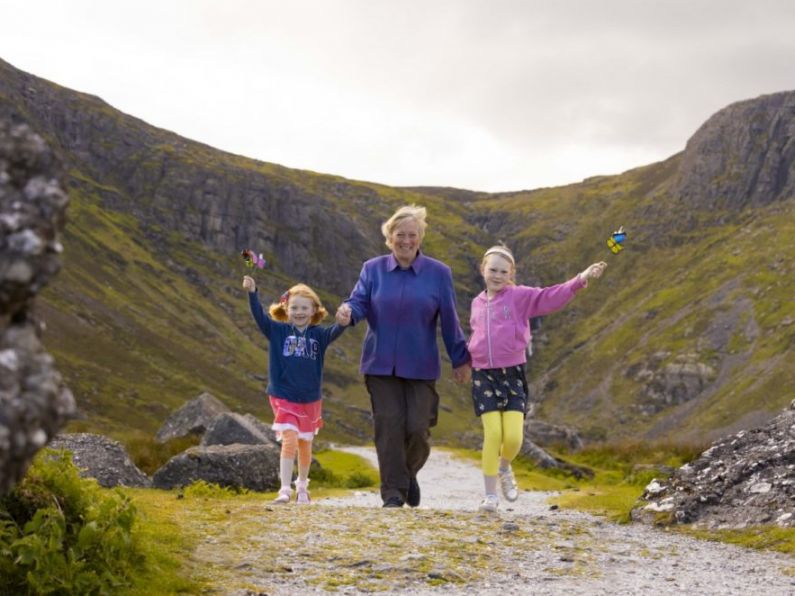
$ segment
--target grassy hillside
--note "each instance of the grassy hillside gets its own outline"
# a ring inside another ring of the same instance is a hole
[[[546,318],[541,333],[547,339],[529,366],[542,417],[575,426],[591,439],[639,436],[697,441],[762,422],[791,401],[795,366],[795,285],[792,266],[795,258],[795,201],[789,200],[756,210],[703,212],[693,207],[683,214],[680,206],[666,192],[666,182],[678,161],[676,157],[662,163],[561,188],[483,199],[473,205],[505,219],[505,237],[521,254],[520,278],[545,285],[568,278],[593,260],[604,259],[610,264],[605,276],[583,292],[566,310]],[[702,392],[689,402],[666,404],[656,413],[643,412],[646,381],[633,373],[639,370],[657,371],[684,358],[712,371]],[[616,256],[604,246],[611,230],[623,224],[629,232],[625,250]]]
[[[270,267],[256,275],[263,300],[273,299],[298,280],[315,286],[332,312],[354,282],[363,260],[386,252],[379,226],[398,206],[412,202],[428,206],[430,226],[423,250],[453,267],[462,321],[467,329],[469,301],[483,287],[477,269],[482,250],[499,239],[508,243],[518,256],[518,282],[544,286],[567,280],[596,259],[610,262],[607,272],[563,311],[545,318],[529,368],[540,417],[574,426],[592,440],[638,437],[692,441],[753,424],[772,415],[792,399],[795,320],[793,261],[795,250],[795,197],[756,208],[724,210],[683,203],[671,190],[682,156],[612,176],[595,177],[578,184],[511,193],[490,194],[447,188],[395,188],[269,164],[212,149],[118,112],[98,98],[74,92],[18,71],[0,60],[0,115],[29,122],[62,157],[67,167],[70,198],[63,271],[41,297],[38,308],[48,327],[44,340],[74,392],[82,415],[70,428],[106,433],[122,439],[153,434],[171,411],[206,390],[234,409],[270,418],[264,397],[268,345],[251,320],[240,282],[245,272],[238,250],[249,247],[264,251]],[[369,437],[369,402],[357,369],[363,328],[350,330],[330,349],[326,372],[327,439],[355,441]],[[469,389],[452,384],[447,361],[439,385],[443,407],[437,438],[457,443],[476,441],[480,428],[471,413]],[[625,252],[612,256],[604,242],[620,224],[629,232]],[[684,379],[693,369],[700,377]]]
[[[253,323],[241,285],[242,276],[253,272],[245,268],[238,254],[219,254],[173,231],[143,223],[132,214],[103,208],[100,192],[119,192],[100,185],[75,169],[70,174],[70,198],[63,267],[55,282],[40,295],[39,311],[49,326],[44,339],[76,396],[83,417],[69,428],[107,433],[123,439],[155,432],[170,412],[203,391],[210,391],[235,410],[249,412],[267,419],[270,415],[264,396],[267,370],[267,342]],[[325,392],[328,424],[323,438],[350,441],[369,436],[369,401],[357,370],[363,328],[349,330],[331,348],[327,359]],[[456,227],[467,227],[455,213],[441,214],[441,207],[426,199],[434,221],[425,246],[429,254],[440,255],[459,270],[472,268],[460,247],[450,251],[444,235],[457,236]],[[446,404],[440,427],[440,434],[458,433],[471,425],[467,389],[454,384],[447,373],[439,384]],[[255,273],[263,302],[276,299],[285,289],[299,280],[271,266]],[[393,189],[384,201],[389,207],[419,198]],[[319,288],[324,303],[333,312],[342,297]],[[379,221],[368,213],[370,220],[362,223],[377,233]]]

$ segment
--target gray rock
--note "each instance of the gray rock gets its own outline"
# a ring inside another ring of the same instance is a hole
[[[243,415],[231,412],[225,412],[215,417],[202,437],[201,446],[240,444],[268,444],[275,443],[275,436],[272,430],[266,425],[262,423],[250,414]]]
[[[246,488],[257,491],[265,491],[275,489],[280,485],[279,470],[280,448],[276,444],[253,445],[234,444],[193,447],[172,458],[153,475],[153,485],[158,488],[168,489],[190,485],[198,479],[226,487]]]
[[[654,480],[647,486],[642,499],[632,511],[632,519],[648,523],[692,523],[712,528],[742,528],[751,525],[771,523],[784,527],[795,527],[795,399],[786,410],[763,427],[737,433],[714,443],[694,461],[676,470],[669,480]]]
[[[61,169],[54,155],[41,138],[24,125],[13,125],[0,118],[0,494],[4,494],[23,476],[36,452],[45,446],[75,412],[74,398],[40,342],[42,328],[33,311],[35,296],[60,269],[60,239],[68,198],[60,181]]]
[[[666,353],[653,354],[646,362],[637,363],[626,370],[625,375],[642,384],[635,406],[643,414],[649,416],[668,408],[690,401],[701,394],[717,376],[717,371],[709,365],[699,360],[699,355],[690,353],[677,355],[671,362],[662,363],[670,355]]]
[[[564,426],[551,424],[534,418],[528,417],[525,422],[525,435],[526,439],[540,446],[545,446],[564,445],[571,450],[578,450],[583,446],[583,442],[577,432],[570,428]]]
[[[590,468],[571,463],[554,456],[536,444],[525,436],[522,446],[520,450],[520,454],[531,459],[539,468],[546,469],[558,469],[571,474],[577,478],[590,478],[594,476],[594,472]]]
[[[72,461],[80,470],[80,476],[95,478],[101,486],[106,487],[125,486],[130,487],[151,487],[151,481],[130,459],[124,447],[118,442],[102,435],[83,433],[60,434],[53,440],[49,447],[53,449],[70,451],[72,455]]]
[[[162,443],[191,434],[201,435],[206,431],[212,421],[219,415],[229,411],[225,405],[209,393],[205,392],[188,402],[169,416],[157,433],[155,438],[157,442]]]

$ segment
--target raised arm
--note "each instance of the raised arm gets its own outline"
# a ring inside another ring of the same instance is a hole
[[[243,281],[243,288],[248,292],[249,304],[252,315],[263,334],[270,339],[271,324],[272,322],[270,318],[264,311],[260,303],[255,282],[253,278],[249,276],[244,276]]]

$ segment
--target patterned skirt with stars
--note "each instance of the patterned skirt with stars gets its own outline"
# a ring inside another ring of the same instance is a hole
[[[490,369],[472,369],[472,397],[476,416],[493,411],[519,411],[523,413],[527,412],[528,390],[524,365],[511,366],[513,367]]]

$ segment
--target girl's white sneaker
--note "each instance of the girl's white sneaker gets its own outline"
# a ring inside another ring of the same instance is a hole
[[[292,490],[288,487],[282,487],[278,492],[278,494],[272,502],[274,504],[286,504],[290,502],[292,494]]]
[[[519,494],[517,485],[511,468],[510,467],[506,470],[499,470],[499,479],[503,496],[504,496],[507,501],[512,502],[516,501]]]
[[[311,500],[310,495],[308,489],[308,480],[305,482],[296,482],[296,504],[310,504]]]
[[[499,499],[497,495],[489,494],[483,499],[478,508],[480,511],[489,512],[497,512],[499,505]]]

